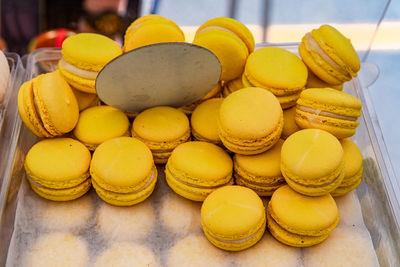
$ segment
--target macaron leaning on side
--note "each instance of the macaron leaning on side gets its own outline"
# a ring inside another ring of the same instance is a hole
[[[20,88],[18,95],[18,110],[21,118],[24,123],[32,133],[41,138],[45,137],[47,138],[62,135],[71,131],[75,126],[78,120],[79,114],[79,109],[77,101],[71,88],[65,80],[64,80],[57,70],[46,74],[40,75],[33,79],[24,83]]]
[[[69,84],[76,89],[88,93],[95,94],[95,81],[99,71],[110,61],[123,53],[119,45],[111,39],[103,35],[92,33],[80,33],[69,37],[63,42],[61,53],[62,53],[62,58],[59,62],[58,66],[61,73]]]
[[[28,176],[28,180],[33,190],[42,197],[50,200],[59,201],[63,201],[72,200],[78,198],[84,194],[90,189],[91,183],[89,176],[89,168],[91,157],[89,150],[80,142],[70,138],[55,138],[42,140],[31,147],[27,154],[24,165],[26,172]]]

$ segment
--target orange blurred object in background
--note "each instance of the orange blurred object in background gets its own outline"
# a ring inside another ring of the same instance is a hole
[[[60,29],[56,29],[50,30],[40,34],[30,41],[28,48],[29,52],[30,52],[36,49],[46,47],[61,47],[64,40],[68,37],[77,33],[75,31],[63,28],[58,28]]]

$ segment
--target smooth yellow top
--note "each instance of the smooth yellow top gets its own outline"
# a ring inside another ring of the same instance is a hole
[[[80,113],[79,119],[73,133],[79,140],[86,144],[99,144],[111,138],[118,137],[123,135],[127,133],[129,128],[129,122],[128,118],[125,113],[119,110],[109,106],[96,106],[88,108]]]
[[[183,136],[190,129],[188,117],[181,111],[175,108],[170,107],[166,106],[159,106],[152,108],[148,109],[140,113],[135,119],[132,126],[132,130],[141,138],[152,141],[172,141],[177,139]]]
[[[324,177],[335,171],[340,165],[343,159],[343,150],[341,145],[337,138],[331,134],[323,130],[315,129],[306,129],[297,132],[288,137],[282,146],[281,157],[281,164],[286,167],[291,176],[297,176],[303,179],[315,179]]]
[[[354,109],[358,110],[358,116],[362,115],[361,114],[361,110],[362,104],[360,100],[356,97],[345,92],[340,91],[330,88],[312,88],[305,90],[301,93],[300,98],[298,102],[299,105],[303,105],[303,103],[308,106],[308,103],[315,103],[317,106],[328,105]]]
[[[255,45],[255,43],[254,38],[251,32],[245,25],[238,21],[234,19],[226,17],[218,17],[209,20],[200,26],[196,32],[196,34],[206,28],[211,27],[220,27],[230,31],[237,35],[246,45],[248,49],[249,53],[253,52]]]
[[[265,89],[253,87],[248,87],[234,92],[225,98],[220,108],[219,117],[220,126],[224,129],[225,132],[239,138],[261,138],[266,136],[274,131],[279,123],[283,112],[278,100],[274,95]]]
[[[267,47],[256,50],[250,55],[246,63],[245,70],[246,76],[251,83],[254,80],[268,88],[281,89],[289,89],[302,88],[306,85],[308,72],[307,68],[300,58],[294,54],[284,49],[276,47]]]
[[[218,133],[218,122],[217,124],[218,119],[219,109],[222,103],[223,99],[221,98],[213,98],[205,101],[196,107],[192,114],[191,119],[191,125],[194,131],[203,137],[209,140],[216,141],[216,142],[220,140]]]
[[[284,121],[282,133],[282,137],[285,138],[289,137],[292,134],[300,130],[301,128],[296,124],[295,119],[296,110],[295,107],[293,107],[289,109],[285,109],[283,112],[283,119]]]
[[[235,161],[243,170],[247,171],[256,176],[267,177],[276,177],[281,176],[280,164],[281,160],[281,149],[284,141],[281,138],[272,148],[260,154],[254,155],[245,155],[235,154]]]
[[[94,152],[89,172],[104,183],[117,187],[130,187],[139,184],[149,177],[153,169],[154,164],[152,154],[149,148],[144,143],[137,139],[129,137],[118,137],[106,141],[99,145]]]
[[[350,67],[352,71],[356,73],[360,68],[360,61],[357,53],[351,43],[350,39],[347,38],[335,28],[329,25],[322,25],[320,28],[312,31],[312,34],[319,44],[324,43],[321,47],[330,55],[330,49],[334,50],[334,54],[336,55]]]
[[[363,165],[363,159],[362,154],[360,150],[356,144],[354,142],[347,138],[340,140],[344,153],[345,167],[344,169],[345,173],[345,178],[352,177],[356,175],[359,172]]]
[[[300,231],[315,231],[327,229],[335,223],[339,215],[339,212],[335,201],[330,194],[322,195],[324,196],[312,197],[303,195],[296,192],[287,185],[285,185],[276,190],[272,196],[269,205],[272,210],[272,212],[279,222],[281,224]]]
[[[63,42],[62,49],[62,56],[64,60],[73,65],[84,70],[99,71],[103,68],[103,66],[114,58],[122,54],[122,51],[119,45],[111,39],[103,35],[92,33],[80,33],[69,37]]]
[[[40,115],[42,122],[47,130],[46,124],[60,133],[66,133],[72,131],[78,121],[79,113],[79,107],[75,96],[71,88],[68,84],[62,77],[58,71],[52,72],[38,76],[34,81],[33,88],[35,103]],[[50,133],[55,134],[50,131]]]
[[[174,169],[193,178],[200,179],[199,184],[202,185],[207,186],[207,181],[212,181],[224,179],[232,173],[233,163],[228,153],[218,146],[211,143],[196,141],[182,143],[174,149],[167,163]],[[183,179],[183,175],[178,175]]]
[[[204,201],[201,210],[201,217],[203,228],[209,229],[209,231],[222,235],[239,235],[254,231],[260,226],[265,217],[265,209],[261,199],[253,190],[242,186],[225,186],[212,192]]]
[[[33,145],[26,155],[25,163],[25,167],[30,176],[36,177],[37,179],[54,182],[67,182],[70,180],[78,180],[88,172],[91,158],[91,155],[88,149],[83,144],[76,140],[69,138],[56,138],[52,139],[45,139]]]

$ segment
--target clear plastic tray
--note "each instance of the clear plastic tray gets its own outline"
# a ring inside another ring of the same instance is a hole
[[[400,229],[399,225],[400,219],[398,195],[400,192],[400,188],[393,173],[385,146],[368,93],[362,88],[357,78],[345,84],[345,91],[357,96],[363,103],[363,115],[359,120],[360,124],[353,139],[358,144],[362,151],[364,159],[364,167],[363,182],[357,190],[357,194],[360,201],[365,224],[371,236],[373,244],[381,266],[400,266]],[[7,159],[10,171],[5,178],[1,189],[0,200],[1,207],[0,214],[0,265],[4,266],[7,260],[8,250],[16,221],[15,217],[17,205],[20,197],[18,193],[21,187],[21,182],[25,174],[23,169],[24,157],[28,150],[38,139],[32,135],[26,127],[22,125],[17,113],[15,113],[15,123],[13,132],[17,136],[12,140],[16,146],[15,153],[10,153]],[[26,79],[30,79],[42,73],[54,70],[57,62],[61,56],[60,49],[42,49],[34,52],[29,56],[26,65]],[[278,45],[297,54],[297,44]],[[157,188],[154,199],[158,197],[163,189]],[[160,173],[159,179],[163,177],[162,166],[158,166]],[[156,242],[162,242],[159,236],[155,235]],[[166,185],[160,181],[158,188]],[[160,203],[156,200],[152,199],[155,205]],[[16,104],[9,108],[16,109]],[[262,44],[257,47],[265,46]]]

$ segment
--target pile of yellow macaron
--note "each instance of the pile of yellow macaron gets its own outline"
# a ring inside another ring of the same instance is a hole
[[[185,42],[184,34],[176,23],[159,15],[148,15],[135,20],[126,31],[123,48],[107,37],[90,33],[77,34],[66,39],[62,48],[62,58],[56,71],[38,76],[22,85],[18,95],[18,109],[23,122],[32,133],[44,139],[35,144],[26,155],[25,168],[31,188],[41,196],[50,200],[63,201],[75,199],[83,195],[93,186],[99,197],[108,203],[119,206],[130,206],[143,201],[151,195],[157,182],[157,164],[165,164],[165,175],[167,183],[176,193],[189,200],[203,202],[201,210],[201,224],[208,240],[221,249],[235,251],[246,249],[259,241],[267,228],[276,239],[285,244],[297,247],[311,246],[324,241],[339,222],[339,213],[333,197],[344,195],[357,187],[361,182],[363,160],[359,147],[348,138],[354,135],[358,124],[357,119],[361,114],[361,102],[355,97],[342,91],[343,83],[352,79],[360,68],[359,59],[349,40],[333,27],[325,25],[306,34],[299,47],[300,57],[279,47],[266,47],[255,50],[254,38],[246,26],[230,18],[214,18],[201,25],[197,31],[193,43],[207,48],[217,56],[222,66],[220,81],[207,95],[195,103],[179,108],[160,106],[150,108],[138,114],[129,114],[98,102],[94,86],[97,74],[110,61],[121,54],[142,46],[162,42]],[[270,200],[265,208],[262,198]]]

